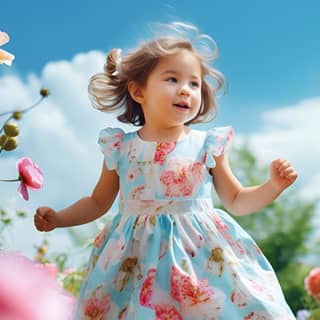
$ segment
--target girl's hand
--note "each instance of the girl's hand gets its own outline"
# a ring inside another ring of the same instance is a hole
[[[52,209],[48,207],[41,207],[36,210],[36,213],[34,217],[34,223],[36,227],[39,231],[50,231],[56,228],[57,226],[57,212]]]
[[[292,166],[287,160],[283,159],[277,159],[272,162],[270,166],[270,181],[275,188],[281,192],[292,184],[294,183],[298,176],[298,174]]]

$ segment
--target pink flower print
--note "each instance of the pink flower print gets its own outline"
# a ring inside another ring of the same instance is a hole
[[[182,272],[174,265],[171,270],[170,284],[171,286],[171,296],[180,303],[184,303],[190,300],[191,304],[195,304],[207,301],[211,299],[213,293],[210,287],[208,287],[208,280],[200,280],[198,281],[189,275]]]
[[[123,235],[122,235],[117,239],[109,239],[109,240],[101,253],[98,261],[98,265],[103,269],[106,270],[110,262],[111,263],[116,263],[121,260],[122,257],[125,251],[126,246],[125,245],[125,239]]]
[[[114,140],[112,144],[110,146],[112,151],[119,150],[121,143],[123,135],[122,133],[118,133],[112,136],[112,137]]]
[[[130,166],[127,173],[127,181],[132,182],[136,179],[139,174],[139,168],[134,166]]]
[[[93,245],[95,248],[99,248],[101,246],[105,239],[108,232],[109,232],[109,228],[107,225],[96,237],[94,241]]]
[[[133,189],[132,190],[129,197],[130,200],[139,200],[141,199],[145,189],[145,186],[144,185],[140,185],[138,186]]]
[[[99,138],[99,142],[101,146],[103,154],[113,153],[114,152],[119,150],[121,145],[121,142],[123,137],[123,133],[114,133],[116,134],[106,136],[102,136]]]
[[[207,153],[208,152],[204,152],[201,158],[201,164],[205,164],[206,163]]]
[[[148,271],[147,276],[142,285],[140,293],[140,303],[141,305],[146,307],[153,308],[152,299],[154,292],[153,285],[154,287],[154,282],[156,274],[156,269],[154,268],[152,268]]]
[[[183,320],[183,318],[174,306],[168,305],[156,305],[155,308],[156,316],[156,320]]]
[[[248,298],[246,294],[240,290],[238,289],[234,289],[232,292],[230,297],[232,302],[233,303],[239,307],[239,308],[243,308],[247,306]]]
[[[197,191],[201,183],[204,179],[204,166],[200,163],[193,163],[190,165],[182,165],[178,163],[172,165],[172,168],[163,171],[160,177],[160,182],[164,185],[165,189],[165,195],[169,197],[191,196]]]
[[[232,248],[234,252],[237,256],[240,256],[246,254],[246,252],[245,248],[241,245],[240,241],[235,240],[229,232],[229,228],[228,227],[218,215],[214,212],[212,216],[212,217],[217,228],[220,232],[224,238]]]
[[[200,318],[206,318],[215,319],[221,313],[223,306],[223,302],[225,298],[223,292],[216,288],[211,288],[208,283],[208,279],[199,280],[181,271],[174,265],[171,270],[170,284],[171,288],[171,297],[180,303],[183,315],[188,315],[189,317]]]
[[[163,258],[167,252],[168,250],[168,242],[164,240],[162,240],[161,243],[161,248],[159,258],[159,260]]]
[[[110,294],[108,294],[102,295],[100,291],[95,290],[92,297],[86,300],[84,300],[84,310],[85,320],[104,320],[110,309]]]
[[[159,142],[158,144],[157,142],[156,151],[154,157],[154,163],[156,163],[162,165],[167,155],[168,154],[175,148],[176,144],[176,142]]]

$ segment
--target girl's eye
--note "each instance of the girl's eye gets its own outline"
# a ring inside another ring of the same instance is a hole
[[[192,87],[194,87],[198,88],[199,86],[199,82],[194,81],[192,82],[191,83]]]
[[[178,80],[174,77],[170,77],[166,79],[167,82],[176,83],[177,81]]]

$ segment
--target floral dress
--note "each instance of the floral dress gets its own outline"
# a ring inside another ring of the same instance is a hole
[[[251,237],[226,212],[214,208],[212,202],[212,178],[207,168],[215,168],[215,158],[223,153],[233,136],[233,129],[229,127],[218,127],[205,132],[192,129],[184,138],[176,142],[143,141],[136,132],[125,133],[119,128],[107,128],[101,131],[99,142],[108,169],[115,169],[119,176],[120,183],[119,210],[95,239],[91,256],[76,308],[75,319],[98,320],[110,319],[135,320],[169,319],[174,320],[238,320],[291,320],[295,319],[285,300],[273,269]]]

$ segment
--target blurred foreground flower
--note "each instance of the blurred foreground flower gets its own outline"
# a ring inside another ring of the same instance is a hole
[[[9,66],[11,66],[12,62],[14,59],[15,58],[14,55],[11,54],[6,51],[0,49],[0,64],[5,64]],[[9,37],[7,33],[3,32],[0,31],[0,47],[8,42],[9,42]]]
[[[64,320],[71,319],[74,299],[61,289],[53,277],[26,258],[16,254],[0,252],[0,309],[1,319],[12,320]]]
[[[8,179],[0,179],[0,181],[8,182],[21,181],[18,188],[18,192],[24,200],[29,200],[28,189],[29,188],[33,190],[37,190],[43,187],[43,174],[41,170],[31,159],[27,157],[22,157],[24,158],[19,159],[17,163],[18,173],[19,171],[19,177],[16,179],[6,180]]]
[[[305,310],[299,310],[297,313],[297,318],[295,319],[300,320],[308,320],[310,316],[310,311],[303,309]]]
[[[300,310],[300,314],[298,311],[297,318],[299,320],[320,320],[320,269],[318,266],[317,268],[313,268],[305,278],[304,281],[305,288],[309,296],[313,298],[313,300],[311,300],[307,299],[306,301],[309,306],[308,309],[310,310]]]
[[[305,287],[309,295],[311,295],[319,305],[320,303],[320,268],[313,268],[305,279]]]

